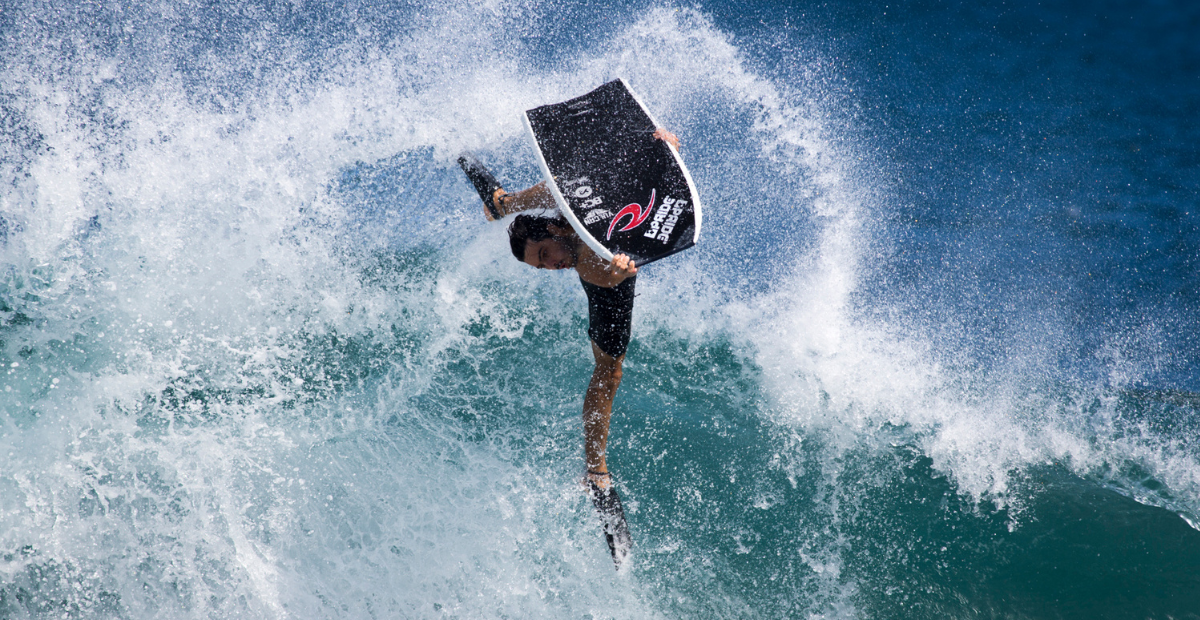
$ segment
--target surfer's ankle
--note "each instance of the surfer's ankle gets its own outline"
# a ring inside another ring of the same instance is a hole
[[[511,213],[508,203],[509,199],[514,195],[508,193],[501,187],[495,190],[492,195],[492,202],[498,212],[501,216],[505,216]]]

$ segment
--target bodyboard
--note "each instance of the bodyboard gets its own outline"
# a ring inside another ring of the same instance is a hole
[[[689,172],[673,147],[652,136],[659,126],[622,78],[604,84],[585,95],[563,102],[526,110],[525,121],[534,139],[548,186],[559,208],[579,236],[602,258],[610,261],[616,253],[628,254],[639,267],[691,247],[698,241],[701,227],[701,205]]]

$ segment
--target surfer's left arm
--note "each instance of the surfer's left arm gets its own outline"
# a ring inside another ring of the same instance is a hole
[[[654,138],[662,140],[673,146],[676,151],[680,150],[681,144],[677,136],[664,128],[659,127],[653,135]]]

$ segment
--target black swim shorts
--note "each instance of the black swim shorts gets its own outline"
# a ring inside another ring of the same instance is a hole
[[[602,351],[616,359],[625,354],[630,339],[635,283],[636,277],[631,277],[614,287],[604,288],[581,280],[589,304],[589,337]]]

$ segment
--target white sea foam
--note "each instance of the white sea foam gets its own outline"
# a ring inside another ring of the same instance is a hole
[[[721,66],[744,75],[734,48],[699,15],[653,10],[634,21],[632,32],[660,39],[653,52],[626,34],[571,69],[532,69],[518,48],[474,26],[497,10],[458,9],[429,12],[427,27],[370,53],[355,45],[330,50],[325,70],[298,78],[270,65],[259,82],[209,90],[163,66],[153,78],[137,79],[115,59],[91,49],[54,73],[38,73],[55,27],[25,33],[30,48],[7,67],[4,79],[24,128],[38,137],[5,200],[8,317],[24,316],[41,330],[17,329],[5,392],[3,546],[5,575],[16,585],[30,567],[57,567],[59,577],[31,587],[49,600],[65,591],[70,608],[100,615],[297,617],[443,614],[554,617],[565,608],[629,617],[657,617],[636,587],[614,590],[611,568],[571,478],[523,470],[487,444],[465,443],[454,423],[408,399],[438,392],[439,368],[471,344],[470,326],[488,316],[494,337],[513,342],[535,324],[502,304],[525,303],[551,323],[580,316],[546,307],[539,293],[486,293],[495,281],[536,282],[514,261],[497,260],[503,232],[476,224],[478,209],[453,168],[452,157],[465,146],[497,152],[522,143],[519,111],[622,75],[639,84],[664,118],[673,122],[701,112],[684,104],[724,81]],[[453,177],[452,191],[405,177],[386,213],[372,213],[339,192],[341,174],[426,149],[440,168],[417,162],[412,172]],[[378,359],[346,357],[338,338],[370,346],[393,327],[415,332],[412,355]],[[246,51],[224,50],[197,71],[254,69],[253,44]],[[384,363],[369,391],[359,392],[352,363]],[[378,261],[378,251],[430,257],[402,269]],[[551,294],[579,296],[572,283],[560,277],[547,285]],[[405,228],[375,237],[367,226],[388,218]],[[700,84],[683,76],[704,64],[712,71]],[[365,283],[362,273],[378,273],[382,288]],[[734,106],[749,97],[734,84]],[[504,384],[484,391],[508,398]],[[663,51],[676,70],[663,72]]]
[[[571,276],[527,271],[508,256],[503,230],[486,225],[452,158],[467,146],[488,153],[509,183],[534,180],[520,110],[577,95],[617,75],[629,80],[663,121],[682,136],[712,227],[700,247],[647,269],[640,281],[635,338],[649,343],[661,333],[696,348],[727,341],[743,357],[767,397],[769,409],[758,414],[781,434],[817,436],[827,443],[818,474],[826,494],[812,499],[828,519],[795,558],[810,569],[810,614],[855,618],[855,583],[842,568],[847,545],[838,528],[854,514],[853,500],[837,493],[843,456],[860,445],[915,444],[959,491],[977,500],[1007,501],[1023,468],[1051,461],[1094,476],[1137,461],[1178,494],[1141,499],[1200,515],[1200,470],[1194,456],[1148,432],[1110,424],[1115,404],[1103,399],[1097,414],[1024,395],[1053,355],[1013,357],[1014,370],[1002,377],[976,377],[951,352],[936,349],[928,326],[866,318],[858,287],[879,230],[869,223],[879,197],[830,120],[830,96],[802,64],[794,82],[779,84],[760,75],[731,38],[698,12],[657,7],[623,18],[611,38],[552,64],[538,58],[537,31],[509,25],[540,17],[516,3],[420,10],[421,26],[376,45],[364,38],[321,50],[322,69],[303,59],[303,41],[264,27],[245,34],[244,47],[215,48],[200,69],[175,70],[182,52],[150,34],[139,40],[143,56],[106,55],[100,34],[74,42],[76,56],[54,46],[66,33],[55,26],[29,26],[2,75],[7,102],[29,140],[3,167],[11,188],[1,195],[6,326],[0,427],[0,581],[69,603],[63,613],[111,617],[668,617],[655,603],[696,610],[708,604],[743,610],[736,592],[688,608],[690,595],[614,574],[577,485],[579,385],[529,385],[577,364],[587,370],[581,295]],[[752,234],[769,234],[768,221],[803,222],[805,239],[785,238],[771,266],[745,265],[735,253],[751,244],[719,225],[746,219]],[[709,550],[660,540],[644,553],[692,564],[701,588],[714,569]],[[534,448],[506,436],[502,424],[471,426],[474,417],[528,415],[543,433]],[[510,368],[528,359],[515,353],[525,335],[561,330],[543,369]],[[142,15],[128,25],[169,32],[175,18]],[[794,481],[809,474],[794,454],[776,455]],[[755,167],[760,187],[738,184],[728,167]],[[355,195],[375,181],[395,198]],[[739,533],[741,549],[756,549],[756,533]],[[772,493],[761,493],[760,511],[779,505]],[[739,146],[714,155],[705,146]]]

